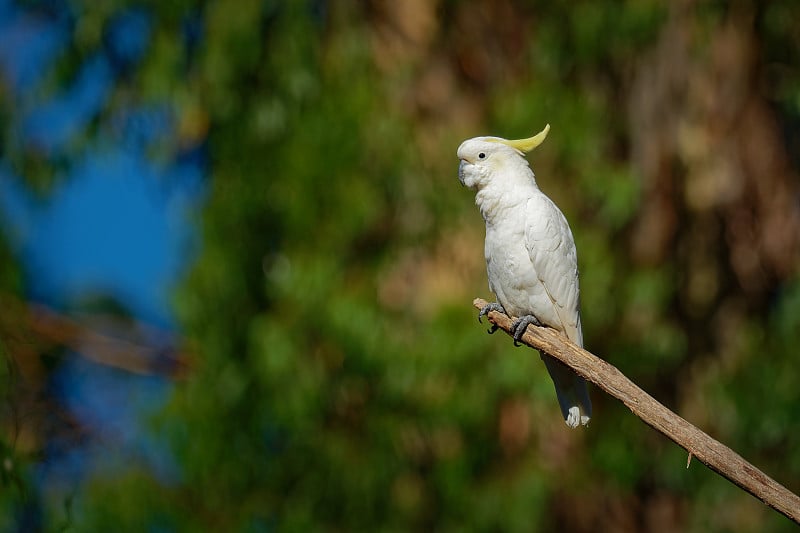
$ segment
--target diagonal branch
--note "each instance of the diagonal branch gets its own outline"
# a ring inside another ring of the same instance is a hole
[[[641,389],[612,365],[576,345],[550,328],[530,326],[522,338],[522,342],[559,360],[570,367],[578,374],[625,404],[632,412],[646,423],[672,440],[711,469],[800,525],[800,498],[768,476],[725,445],[714,439],[667,408]],[[512,321],[507,315],[491,310],[487,316],[491,322],[509,334]],[[472,303],[478,310],[487,305],[487,301],[477,298]]]

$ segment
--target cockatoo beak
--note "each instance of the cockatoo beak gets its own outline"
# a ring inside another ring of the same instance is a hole
[[[461,184],[465,186],[465,165],[468,163],[463,159],[460,160],[460,161],[458,173],[458,178]]]
[[[497,142],[504,144],[517,150],[524,154],[530,152],[538,146],[545,140],[550,128],[548,123],[543,130],[534,136],[525,139],[515,140],[498,140]]]

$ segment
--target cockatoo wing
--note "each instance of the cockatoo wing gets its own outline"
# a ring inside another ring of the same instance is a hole
[[[532,265],[554,308],[560,324],[545,324],[565,333],[568,338],[580,346],[583,345],[580,316],[577,254],[573,238],[565,217],[552,201],[542,193],[528,200],[526,207],[526,215],[525,242]]]
[[[582,347],[583,343],[580,314],[577,254],[573,238],[565,217],[550,199],[542,194],[527,201],[525,240],[532,265],[549,298],[560,323],[547,325],[565,333],[569,339]],[[591,416],[591,405],[585,381],[561,362],[543,354],[542,358],[554,383],[560,407],[567,424],[573,427],[588,423]]]

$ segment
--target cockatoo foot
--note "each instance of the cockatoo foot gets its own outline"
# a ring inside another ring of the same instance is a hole
[[[506,314],[505,309],[498,303],[490,303],[480,309],[478,319],[479,322],[482,323],[482,317],[486,315],[491,311],[495,311],[500,312]],[[491,328],[486,331],[490,334],[497,332],[498,326],[493,324]]]
[[[512,324],[511,328],[513,332],[514,346],[521,346],[519,342],[527,329],[528,325],[532,324],[536,326],[542,326],[542,324],[536,316],[532,315],[526,315],[516,319]]]

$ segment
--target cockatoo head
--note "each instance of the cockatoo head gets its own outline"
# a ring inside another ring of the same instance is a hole
[[[519,172],[505,172],[521,165],[527,167],[527,162],[524,157],[526,153],[531,151],[544,141],[550,129],[549,123],[541,132],[530,138],[517,140],[509,140],[497,137],[478,137],[466,140],[458,148],[457,155],[460,160],[459,171],[459,179],[462,184],[472,189],[482,189],[499,176],[519,176]]]

